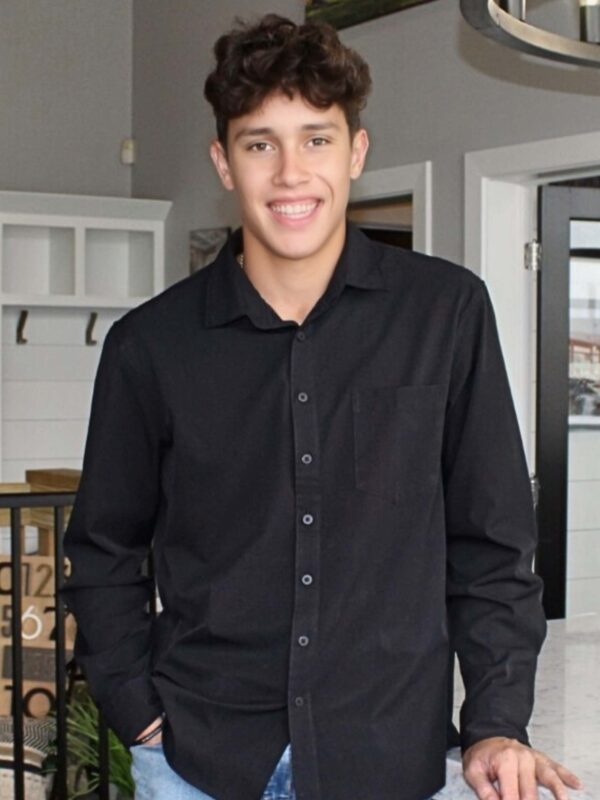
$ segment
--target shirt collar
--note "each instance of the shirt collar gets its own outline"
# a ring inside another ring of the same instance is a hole
[[[259,328],[271,328],[289,326],[292,322],[282,320],[268,303],[263,299],[237,261],[236,255],[242,251],[242,232],[240,228],[232,234],[219,253],[208,275],[205,310],[205,327],[215,327],[246,315]],[[311,318],[331,304],[339,295],[346,285],[368,290],[387,289],[380,264],[383,252],[380,246],[373,242],[352,223],[348,222],[344,247],[325,292],[310,313]]]

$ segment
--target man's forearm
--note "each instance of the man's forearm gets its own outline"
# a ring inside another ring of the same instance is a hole
[[[163,710],[151,678],[152,654],[152,620],[147,609],[154,590],[154,582],[141,573],[152,543],[160,494],[161,447],[168,434],[164,429],[165,417],[153,374],[142,346],[130,334],[127,326],[120,321],[113,326],[106,337],[96,378],[81,481],[64,540],[64,550],[71,563],[71,573],[63,590],[65,602],[78,622],[74,656],[85,673],[92,695],[105,714],[108,723],[125,743],[130,742]]]

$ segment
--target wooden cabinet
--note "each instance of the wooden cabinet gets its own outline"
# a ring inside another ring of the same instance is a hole
[[[80,469],[85,440],[93,382],[102,343],[109,326],[125,312],[164,289],[164,223],[172,203],[165,201],[14,192],[0,192],[0,375],[0,481],[24,481],[25,470],[46,467]]]

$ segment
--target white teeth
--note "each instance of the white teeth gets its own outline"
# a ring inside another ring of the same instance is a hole
[[[275,213],[282,214],[289,216],[302,216],[307,214],[316,208],[318,202],[312,202],[310,203],[284,204],[272,204],[271,207]]]

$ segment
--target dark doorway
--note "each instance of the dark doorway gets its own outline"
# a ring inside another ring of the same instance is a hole
[[[351,203],[348,209],[348,218],[360,227],[367,236],[373,240],[411,250],[413,246],[412,223],[412,197],[407,195],[399,197],[368,201],[362,201]]]

